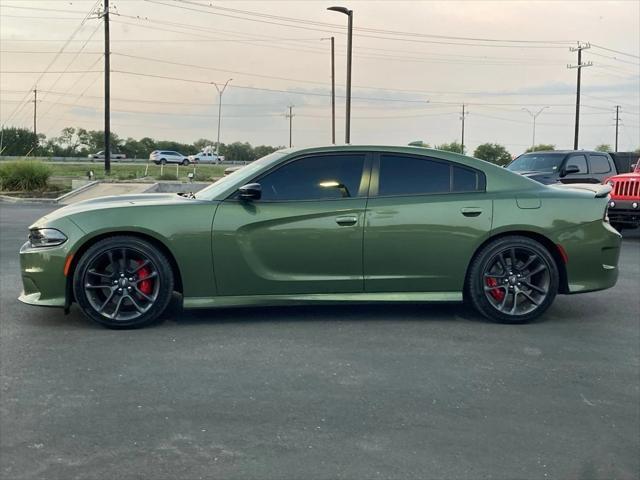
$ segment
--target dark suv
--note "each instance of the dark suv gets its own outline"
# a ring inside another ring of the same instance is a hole
[[[606,153],[591,151],[540,151],[523,154],[511,162],[506,168],[544,184],[563,183],[589,183],[600,184],[605,179],[617,173],[615,165],[611,157]]]

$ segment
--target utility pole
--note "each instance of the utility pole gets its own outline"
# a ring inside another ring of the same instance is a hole
[[[581,71],[583,67],[593,66],[592,62],[582,63],[582,50],[589,49],[591,45],[588,43],[584,44],[578,43],[578,46],[570,48],[570,52],[577,52],[577,65],[567,65],[567,68],[572,69],[577,69],[577,78],[576,101],[575,126],[574,139],[574,150],[578,150],[579,140],[579,127],[580,105],[581,77]]]
[[[619,123],[619,112],[620,106],[616,104],[616,114],[615,133],[615,147],[614,151],[618,153],[618,143]]]
[[[535,113],[524,107],[521,109],[527,112],[533,119],[533,125],[532,144],[532,148],[535,144],[536,122],[537,117],[546,109],[551,107],[545,106],[541,108]]]
[[[109,0],[104,0],[104,9],[103,13],[104,25],[104,104],[104,149],[105,161],[104,166],[106,176],[110,175],[111,168],[110,161],[111,150],[110,141],[110,41],[109,18]]]
[[[37,87],[33,90],[34,94],[34,98],[33,101],[34,105],[33,120],[33,131],[35,139],[35,145],[37,146],[38,142],[37,137]]]
[[[347,69],[346,92],[346,109],[345,132],[345,143],[350,145],[351,95],[351,87],[352,65],[352,42],[353,20],[353,11],[344,7],[334,6],[335,7],[330,7],[326,10],[334,11],[345,14],[348,18],[347,47]]]
[[[222,96],[229,83],[234,79],[230,78],[225,83],[221,90],[217,83],[213,82],[213,83],[217,90],[219,95],[219,106],[217,132],[216,150],[215,152],[217,157],[219,157],[220,134],[221,126],[221,114]]]
[[[332,87],[331,92],[331,99],[332,121],[332,144],[335,144],[335,39],[332,35],[331,39],[331,83]]]
[[[288,114],[285,114],[285,117],[289,119],[289,146],[291,149],[292,145],[292,120],[295,115],[293,114],[292,110],[294,106],[295,105],[289,105],[288,107],[289,111]]]
[[[468,114],[468,112],[464,110],[466,106],[464,103],[462,106],[462,114],[460,118],[462,122],[461,143],[461,153],[464,154],[465,146],[464,142],[465,128],[465,118]]]

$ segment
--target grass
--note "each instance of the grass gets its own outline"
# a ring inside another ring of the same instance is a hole
[[[103,165],[98,163],[47,163],[47,166],[50,170],[52,176],[59,177],[86,178],[87,171],[93,170],[95,179],[131,180],[145,177],[145,172],[147,168],[147,164],[124,165],[112,162],[110,178],[105,176]],[[188,174],[194,172],[194,165],[186,166],[166,165],[162,168],[152,163],[148,165],[147,176],[153,179],[160,179],[162,169],[162,175],[166,178],[170,177],[175,179],[177,174],[177,178],[182,181],[188,181]],[[225,167],[220,165],[200,165],[195,167],[195,178],[199,181],[210,181],[214,178],[222,177]]]
[[[51,169],[46,165],[41,162],[27,161],[12,161],[10,162],[4,162],[0,167],[0,189],[7,191],[44,191],[48,189],[48,182],[51,175]]]

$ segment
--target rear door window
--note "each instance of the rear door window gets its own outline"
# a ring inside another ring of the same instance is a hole
[[[611,172],[611,166],[607,156],[603,155],[590,155],[589,161],[592,173],[597,174],[602,174]]]

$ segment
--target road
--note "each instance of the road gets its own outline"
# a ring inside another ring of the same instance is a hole
[[[640,240],[636,234],[624,240],[619,284],[610,291],[558,298],[544,320],[530,325],[511,326],[486,323],[462,306],[363,306],[307,307],[184,312],[173,306],[164,325],[137,331],[112,331],[90,324],[75,307],[68,317],[58,310],[24,306],[15,300],[20,291],[17,254],[29,223],[51,207],[1,204],[0,208],[1,318],[0,476],[4,479],[176,479],[225,478],[244,479],[482,479],[614,479],[638,478],[640,470],[640,309],[638,289],[640,274]]]

